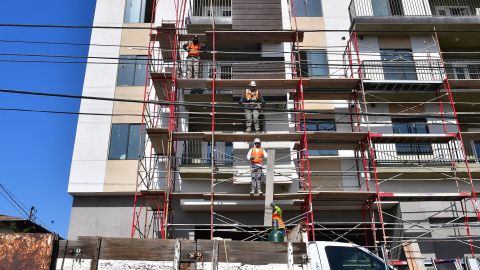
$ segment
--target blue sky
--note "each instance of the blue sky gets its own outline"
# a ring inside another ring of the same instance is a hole
[[[28,207],[34,205],[38,210],[37,217],[51,229],[66,238],[67,234],[72,198],[67,192],[68,179],[78,116],[72,115],[58,115],[38,113],[0,111],[1,130],[0,135],[0,183],[10,190],[18,199]],[[89,43],[91,29],[31,28],[0,27],[0,84],[0,89],[15,89],[44,92],[81,94],[85,69],[85,64],[20,63],[7,62],[3,60],[61,60],[63,59],[40,58],[1,55],[6,53],[23,54],[45,54],[87,56],[88,46],[7,43],[6,40],[48,41],[53,42]],[[30,0],[21,1],[3,1],[0,11],[0,24],[44,24],[67,25],[91,25],[93,20],[95,0],[50,0],[46,1]],[[49,97],[40,97],[0,93],[0,108],[13,108],[67,111],[79,111],[79,100],[75,100]],[[21,215],[0,195],[0,214],[17,216]]]

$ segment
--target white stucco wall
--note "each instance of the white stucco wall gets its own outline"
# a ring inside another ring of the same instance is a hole
[[[68,191],[72,193],[85,192],[102,192],[107,160],[111,121],[111,116],[92,116],[80,115],[79,117],[72,161]],[[86,96],[95,96],[113,98],[116,84],[117,65],[107,64],[87,64],[83,90],[82,94]],[[124,1],[112,0],[97,1],[93,26],[123,26]],[[121,37],[121,29],[92,29],[91,43],[120,45]],[[113,102],[88,100],[82,100],[79,112],[100,113],[110,114],[113,110]],[[119,47],[90,46],[89,57],[119,57]],[[97,59],[96,62],[118,62],[118,60],[107,60]]]

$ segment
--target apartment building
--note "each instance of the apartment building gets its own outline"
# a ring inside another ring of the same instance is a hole
[[[91,43],[113,46],[90,46],[89,56],[110,58],[103,64],[87,64],[83,95],[123,99],[145,100],[151,103],[82,101],[80,112],[101,112],[112,116],[79,116],[68,192],[74,197],[68,237],[101,235],[105,236],[201,239],[216,237],[241,240],[263,240],[268,226],[269,202],[273,200],[282,207],[290,227],[305,219],[311,240],[352,241],[378,251],[383,244],[391,259],[400,260],[405,257],[402,244],[405,240],[416,241],[424,258],[443,259],[468,256],[479,233],[476,198],[480,136],[476,122],[480,69],[477,44],[480,2],[473,0],[295,0],[220,0],[160,1],[134,0],[120,1],[105,0],[97,2],[93,26],[123,26],[118,29],[94,28]],[[262,147],[273,154],[265,171],[265,197],[251,197],[249,164],[246,155],[256,136],[263,141]],[[245,133],[244,111],[238,101],[251,80],[255,80],[266,101],[261,117],[261,133]],[[199,79],[187,77],[187,55],[180,47],[195,35],[208,47],[201,55]]]

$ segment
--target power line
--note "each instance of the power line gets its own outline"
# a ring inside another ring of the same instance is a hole
[[[156,29],[160,31],[164,31],[187,30],[184,26],[183,28],[177,27],[161,28],[141,26],[117,26],[95,25],[91,26],[87,25],[72,25],[50,24],[10,24],[2,23],[0,27],[30,28],[51,28],[74,29],[100,29],[121,30],[125,29],[140,30],[149,30]],[[475,33],[480,32],[480,30],[465,29],[445,30],[437,30],[434,29],[430,30],[363,30],[359,32],[366,33],[376,33],[383,32],[390,33],[394,32],[403,33],[430,33],[434,32],[443,33]],[[309,29],[287,30],[273,30],[269,30],[255,31],[258,32],[269,32],[273,31],[278,32],[346,32],[351,32],[351,29]],[[246,32],[243,30],[227,30],[230,32]]]

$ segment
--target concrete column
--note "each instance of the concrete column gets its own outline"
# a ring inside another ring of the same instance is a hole
[[[265,197],[265,209],[264,222],[264,226],[271,226],[272,222],[272,210],[270,205],[273,201],[274,189],[274,178],[275,156],[275,149],[269,149],[268,151],[267,168],[266,180]]]

